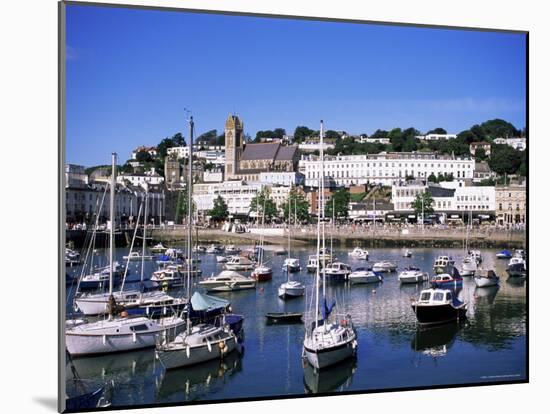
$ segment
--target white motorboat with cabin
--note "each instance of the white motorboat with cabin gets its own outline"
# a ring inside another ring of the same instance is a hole
[[[419,324],[424,325],[433,325],[456,321],[458,321],[465,318],[467,304],[459,300],[457,296],[450,291],[445,289],[431,288],[422,291],[418,300],[412,300],[411,305]]]
[[[455,266],[454,265],[454,260],[448,256],[444,255],[439,255],[434,263],[434,272],[437,273],[443,273],[447,271],[449,267]]]
[[[394,263],[389,261],[381,261],[376,263],[375,263],[372,268],[373,271],[376,272],[388,273],[395,272],[398,266]]]
[[[206,250],[206,253],[211,254],[220,254],[224,252],[224,250],[222,247],[215,244],[211,244]]]
[[[301,269],[299,261],[299,259],[295,258],[286,258],[283,263],[282,269],[283,271],[292,273],[299,272]]]
[[[344,263],[340,262],[335,262],[328,266],[322,271],[327,282],[345,281],[348,277],[352,270],[350,266]]]
[[[429,280],[429,276],[427,272],[423,272],[417,267],[413,266],[409,266],[399,273],[398,279],[401,284],[414,284],[424,282]]]
[[[203,287],[208,291],[231,291],[247,289],[254,289],[256,286],[256,281],[249,277],[244,276],[234,271],[225,270],[216,275],[199,282],[199,285]]]
[[[230,255],[235,255],[241,252],[241,249],[237,247],[234,245],[227,245],[224,250],[225,254]]]
[[[493,269],[479,269],[475,271],[474,281],[477,287],[483,287],[498,286],[500,278],[496,274]]]
[[[368,268],[361,267],[356,269],[351,273],[349,274],[348,278],[351,284],[364,284],[377,283],[383,281],[382,276],[373,272],[372,270]]]
[[[149,255],[145,256],[140,255],[140,253],[136,251],[132,251],[134,252],[130,252],[128,255],[124,256],[123,257],[124,260],[135,261],[141,261],[143,257],[143,260],[152,260],[153,256]]]
[[[228,257],[227,256],[217,255],[216,258],[216,262],[219,263],[226,263],[228,261]]]
[[[254,264],[251,260],[246,257],[242,256],[230,256],[224,266],[226,270],[239,271],[246,271],[254,269]]]
[[[281,284],[278,289],[278,296],[282,299],[293,298],[303,296],[305,293],[305,286],[301,282],[293,280],[287,280],[287,282]]]
[[[522,277],[526,276],[526,263],[524,259],[520,256],[518,257],[512,257],[509,262],[507,266],[506,271],[508,273],[509,277]]]
[[[368,260],[369,256],[369,252],[366,250],[359,247],[355,247],[352,251],[348,252],[348,256],[350,256],[356,259],[364,260]]]
[[[403,249],[402,254],[403,257],[407,258],[411,258],[412,256],[412,251],[409,249]]]

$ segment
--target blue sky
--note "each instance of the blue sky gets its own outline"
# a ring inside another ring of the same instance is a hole
[[[228,113],[237,113],[243,119],[246,133],[254,137],[257,131],[281,127],[292,133],[298,124],[318,129],[319,120],[324,118],[326,128],[368,134],[379,128],[414,127],[423,132],[439,126],[456,133],[489,119],[502,118],[522,129],[525,123],[525,35],[517,34],[248,17],[88,6],[68,5],[67,13],[67,162],[88,165],[109,164],[110,152],[117,151],[123,163],[137,145],[156,145],[162,138],[181,132],[188,136],[185,108],[190,108],[194,114],[197,135],[211,129],[221,132]]]

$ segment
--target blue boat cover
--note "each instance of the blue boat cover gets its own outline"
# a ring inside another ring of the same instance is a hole
[[[327,302],[326,298],[323,299],[322,318],[324,320],[326,320],[332,311],[336,303],[335,304],[335,300],[333,300],[330,304],[328,303]]]
[[[195,292],[191,298],[191,306],[194,311],[208,311],[216,309],[223,309],[230,305],[230,302],[224,299],[208,295]]]

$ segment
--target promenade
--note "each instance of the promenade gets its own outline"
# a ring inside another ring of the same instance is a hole
[[[518,248],[526,246],[526,230],[517,229],[513,230],[491,226],[481,226],[467,231],[466,227],[431,226],[427,227],[415,226],[400,227],[392,226],[375,226],[337,225],[333,228],[327,223],[326,230],[327,241],[332,233],[335,245],[350,246],[360,245],[367,246],[426,246],[430,247],[447,246],[461,247],[468,233],[469,246],[474,247],[514,247]],[[259,235],[254,233],[255,226],[249,226],[245,233],[234,233],[215,228],[201,228],[198,232],[199,243],[203,244],[212,242],[246,244],[253,244],[259,240]],[[154,241],[162,241],[167,243],[185,241],[187,234],[186,225],[176,225],[152,228],[148,231]],[[315,244],[317,235],[315,224],[290,228],[293,246]],[[262,227],[264,233],[273,228],[273,235],[265,234],[264,239],[266,244],[285,245],[288,241],[288,233],[284,226]],[[196,238],[197,232],[192,235]]]

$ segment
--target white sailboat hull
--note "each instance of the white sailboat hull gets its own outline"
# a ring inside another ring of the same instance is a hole
[[[79,356],[94,355],[128,351],[136,350],[155,346],[157,338],[162,335],[166,335],[170,336],[175,335],[185,329],[185,322],[183,319],[174,317],[169,319],[170,323],[158,324],[142,317],[133,319],[136,323],[132,325],[147,325],[149,329],[145,331],[138,330],[133,331],[129,328],[131,325],[125,324],[126,321],[118,323],[118,321],[100,321],[88,324],[79,325],[72,329],[66,329],[65,336],[67,350],[73,356]]]
[[[188,348],[166,351],[157,351],[155,356],[159,359],[166,369],[171,369],[189,366],[215,359],[220,359],[224,356],[232,352],[236,349],[236,337],[232,335],[232,336],[224,340],[225,347],[223,351],[220,347],[220,341],[211,341],[210,346],[204,345],[192,346]]]
[[[291,297],[299,297],[304,295],[305,293],[305,287],[303,286],[289,286],[286,284],[284,284],[279,287],[278,292],[278,296],[282,298]]]
[[[356,353],[356,341],[354,339],[343,344],[333,348],[316,349],[311,349],[304,345],[304,352],[307,360],[315,369],[322,369],[335,364],[346,359],[353,357]]]

